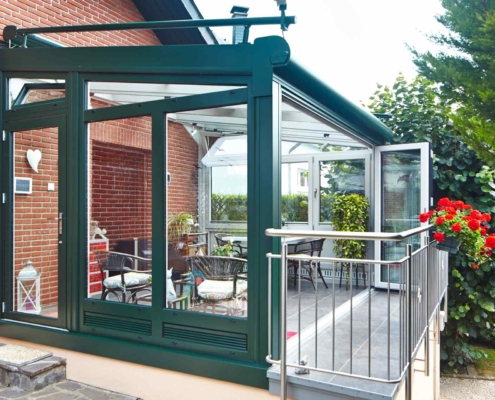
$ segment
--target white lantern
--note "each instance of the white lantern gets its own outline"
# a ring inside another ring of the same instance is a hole
[[[40,314],[41,310],[40,297],[40,279],[41,275],[33,266],[31,261],[27,261],[25,266],[19,273],[17,277],[17,311],[25,313]]]

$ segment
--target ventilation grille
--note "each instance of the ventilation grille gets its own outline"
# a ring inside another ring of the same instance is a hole
[[[196,343],[209,346],[220,347],[233,350],[239,350],[243,351],[247,350],[247,335],[199,328],[192,328],[170,324],[163,324],[163,338]]]
[[[129,318],[122,318],[108,315],[89,312],[85,312],[84,317],[84,324],[88,326],[107,329],[120,331],[132,333],[140,335],[151,335],[151,321]]]

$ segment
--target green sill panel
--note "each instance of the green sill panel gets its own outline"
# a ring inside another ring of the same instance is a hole
[[[265,229],[280,226],[280,134],[279,123],[282,88],[296,93],[297,101],[317,107],[321,116],[350,130],[369,144],[384,144],[390,137],[390,131],[375,118],[348,101],[290,59],[290,49],[286,41],[279,37],[258,38],[253,44],[135,47],[57,48],[53,47],[9,49],[0,52],[2,130],[46,118],[63,118],[68,125],[60,155],[66,167],[61,169],[67,188],[66,198],[65,261],[67,277],[63,277],[67,294],[60,310],[67,331],[34,326],[37,317],[27,319],[9,312],[3,314],[19,321],[0,321],[0,335],[28,341],[267,389],[266,369],[268,320],[267,252],[278,252],[279,240],[264,236]],[[86,161],[87,143],[85,123],[141,115],[152,115],[153,171],[152,192],[154,264],[163,265],[166,255],[163,233],[165,229],[164,206],[165,202],[164,113],[242,103],[248,103],[248,239],[250,243],[249,308],[247,320],[162,309],[164,270],[155,270],[153,282],[154,302],[147,308],[85,299],[87,235],[86,228]],[[229,86],[248,86],[241,89],[153,102],[147,105],[126,105],[96,110],[86,110],[86,82],[90,81],[145,82]],[[64,99],[8,109],[7,81],[16,78],[65,78],[66,94]],[[12,216],[6,211],[11,209],[12,195],[0,214],[0,229],[3,277],[11,270]],[[2,192],[12,193],[12,142],[0,142],[1,155],[0,172]],[[276,289],[273,303],[274,331],[273,349],[276,357],[278,347],[277,338],[278,298]],[[0,287],[2,299],[10,308],[9,292],[4,285]],[[275,267],[273,284],[275,289],[278,274]]]

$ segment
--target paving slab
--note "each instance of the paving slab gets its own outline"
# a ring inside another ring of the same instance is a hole
[[[440,400],[480,400],[495,399],[495,381],[480,380],[474,379],[443,378],[442,378],[440,379]]]
[[[0,400],[7,399],[13,399],[50,400],[71,400],[75,399],[80,400],[139,400],[138,398],[124,394],[109,391],[74,381],[65,380],[61,382],[53,384],[39,391],[33,392],[29,392],[18,388],[0,387]]]

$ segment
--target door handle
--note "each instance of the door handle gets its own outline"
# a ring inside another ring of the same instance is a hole
[[[46,218],[49,220],[54,220],[58,221],[58,226],[59,234],[61,235],[63,232],[63,214],[61,211],[59,214],[59,217],[51,218]]]
[[[318,189],[315,188],[313,192],[314,193],[314,197],[316,200],[317,197]]]

